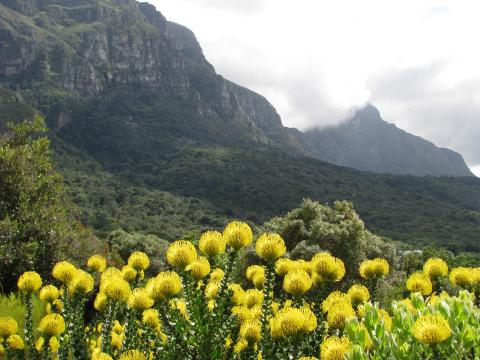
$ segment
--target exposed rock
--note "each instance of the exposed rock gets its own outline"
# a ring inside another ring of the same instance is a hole
[[[264,97],[224,79],[207,60],[193,32],[183,26],[170,22],[150,4],[133,0],[0,0],[0,84],[25,95],[33,105],[48,112],[52,117],[50,125],[61,128],[74,121],[65,99],[78,102],[91,101],[124,88],[131,92],[150,91],[164,100],[167,107],[175,103],[178,108],[168,110],[175,114],[188,108],[191,113],[186,118],[197,117],[196,132],[208,129],[210,138],[224,137],[224,142],[230,142],[233,137],[237,144],[247,145],[251,142],[273,145],[298,154],[307,154],[337,164],[371,171],[423,175],[471,175],[460,155],[445,149],[439,149],[429,142],[406,133],[383,121],[374,108],[367,108],[357,113],[354,118],[337,128],[311,130],[304,134],[297,130],[285,128],[276,110]],[[194,130],[174,117],[175,136],[188,138]],[[54,106],[50,100],[40,99],[45,94],[52,94]],[[129,123],[141,124],[141,119],[132,119]],[[216,129],[223,134],[213,134]]]

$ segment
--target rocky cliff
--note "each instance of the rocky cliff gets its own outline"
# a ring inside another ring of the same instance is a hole
[[[207,60],[194,34],[183,26],[170,22],[152,5],[131,0],[0,0],[0,84],[23,97],[26,101],[46,114],[51,128],[59,130],[72,141],[79,141],[83,147],[89,134],[85,134],[79,139],[82,129],[98,127],[98,132],[127,131],[122,136],[132,143],[141,136],[161,137],[165,140],[194,141],[198,144],[226,144],[240,146],[255,144],[274,146],[296,154],[308,155],[337,164],[370,171],[422,175],[471,175],[461,156],[403,132],[383,122],[375,111],[367,109],[358,113],[354,118],[337,128],[309,131],[304,134],[297,130],[285,128],[276,110],[264,97],[224,79]],[[116,118],[107,124],[104,120],[88,120],[98,115]],[[146,118],[157,118],[152,123]]]
[[[194,113],[206,118],[220,118],[243,138],[257,142],[275,144],[300,149],[297,139],[284,130],[280,118],[273,107],[261,96],[228,81],[216,73],[213,67],[205,58],[201,48],[193,33],[183,26],[169,22],[152,5],[131,0],[84,0],[76,1],[54,0],[1,0],[0,6],[0,81],[4,86],[27,92],[36,87],[59,89],[77,97],[94,97],[122,87],[150,89],[163,96],[187,101],[194,106]],[[37,95],[31,100],[42,105]],[[54,116],[65,116],[64,110]]]

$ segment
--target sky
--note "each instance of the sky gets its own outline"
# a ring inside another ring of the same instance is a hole
[[[379,109],[384,119],[410,132],[423,137],[442,147],[448,147],[461,153],[474,172],[480,176],[480,49],[478,45],[480,1],[475,0],[261,0],[149,0],[170,20],[186,26],[196,34],[207,58],[224,77],[264,95],[276,108],[285,126],[306,129],[310,127],[334,125],[346,119],[353,109],[370,102]]]

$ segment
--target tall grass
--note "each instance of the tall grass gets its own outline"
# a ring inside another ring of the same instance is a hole
[[[21,298],[16,294],[4,295],[0,294],[0,317],[9,316],[13,318],[17,321],[19,328],[19,334],[23,337],[24,332],[25,314],[25,306],[22,302]],[[35,295],[33,298],[33,321],[34,329],[36,328],[40,320],[45,314],[46,304]]]

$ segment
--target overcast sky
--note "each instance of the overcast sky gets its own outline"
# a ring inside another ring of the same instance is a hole
[[[475,0],[266,0],[150,0],[168,19],[186,26],[194,31],[202,46],[207,58],[223,76],[262,94],[277,108],[285,125],[302,129],[333,124],[343,120],[351,109],[369,102],[378,107],[384,119],[406,130],[432,141],[437,145],[451,148],[463,154],[468,164],[480,175],[480,1]]]

